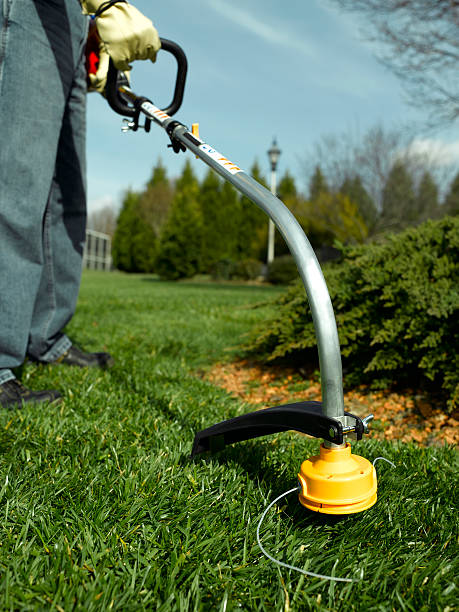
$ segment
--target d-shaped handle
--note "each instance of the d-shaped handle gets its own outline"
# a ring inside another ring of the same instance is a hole
[[[172,54],[177,62],[177,72],[173,98],[170,104],[162,110],[166,113],[171,116],[177,112],[182,105],[188,67],[187,58],[182,48],[174,42],[167,39],[161,38],[161,49]],[[119,114],[126,117],[134,117],[136,110],[133,106],[129,105],[123,97],[119,94],[118,88],[122,85],[128,85],[128,81],[122,72],[118,71],[115,67],[112,60],[110,59],[105,93],[109,104],[112,109]]]

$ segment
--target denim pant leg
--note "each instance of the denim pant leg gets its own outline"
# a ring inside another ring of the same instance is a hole
[[[30,343],[31,331],[36,339],[41,325],[43,340],[35,340],[33,351],[39,343],[41,348],[34,355],[46,354],[60,339],[55,329],[55,314],[48,311],[49,323],[43,325],[43,314],[52,302],[57,312],[74,308],[75,297],[68,298],[68,287],[59,292],[55,286],[58,281],[75,283],[74,294],[78,292],[74,251],[81,259],[81,235],[84,230],[84,134],[84,102],[79,112],[75,110],[83,97],[81,60],[88,21],[82,16],[78,0],[64,0],[57,2],[42,0],[0,0],[0,298],[0,383],[12,377],[10,369],[22,364]],[[70,192],[80,199],[77,206],[73,203],[64,211],[63,198]],[[68,312],[57,317],[60,321],[67,321],[73,313]],[[65,138],[71,130],[75,136],[70,145]],[[67,163],[68,146],[73,152]],[[71,266],[73,270],[65,272],[65,266]],[[62,292],[66,296],[61,306]]]
[[[86,130],[86,71],[83,54],[80,49],[81,60],[76,71],[65,109],[58,145],[55,170],[44,218],[44,267],[33,313],[27,352],[31,356],[42,361],[54,361],[71,346],[70,340],[61,332],[75,312],[81,277],[86,221],[86,159],[85,152]]]

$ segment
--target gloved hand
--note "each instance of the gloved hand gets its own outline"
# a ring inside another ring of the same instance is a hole
[[[161,47],[158,34],[151,21],[133,6],[125,2],[120,2],[103,11],[96,19],[96,23],[99,35],[104,45],[104,49],[113,60],[115,67],[119,70],[125,71],[130,69],[130,62],[139,59],[149,59],[154,62],[158,51]],[[103,0],[82,0],[83,8],[89,13],[95,13],[104,2]],[[105,59],[103,64],[101,56],[98,73],[102,68],[101,64],[105,65]]]
[[[110,57],[103,42],[100,42],[98,50],[98,63],[96,72],[88,72],[88,92],[98,92],[104,95],[107,78]],[[124,71],[125,74],[129,81],[129,75],[128,71]]]

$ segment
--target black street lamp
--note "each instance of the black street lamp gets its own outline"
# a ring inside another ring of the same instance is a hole
[[[281,152],[282,151],[278,148],[276,138],[273,138],[273,141],[271,147],[268,151],[268,155],[271,166],[271,170],[275,173],[276,171],[277,165]]]

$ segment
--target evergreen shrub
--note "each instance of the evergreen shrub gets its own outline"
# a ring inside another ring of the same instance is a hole
[[[398,383],[407,386],[424,387],[441,392],[447,401],[449,409],[453,410],[459,403],[459,217],[446,217],[439,221],[430,221],[396,235],[387,235],[380,242],[366,245],[342,247],[343,260],[324,265],[324,273],[336,316],[342,354],[345,385],[370,384],[374,387],[385,388]],[[277,315],[253,331],[248,348],[268,359],[290,358],[312,364],[316,359],[316,339],[304,289],[298,281],[277,302]]]
[[[232,278],[236,264],[232,259],[228,258],[222,258],[213,265],[211,269],[211,275],[214,280],[229,280]]]
[[[259,260],[248,258],[238,261],[235,265],[233,274],[233,278],[245,280],[255,280],[261,276],[263,264]]]
[[[255,259],[248,258],[237,261],[230,258],[222,258],[213,265],[211,272],[213,280],[255,280],[262,274],[262,263]]]
[[[267,280],[273,284],[288,284],[297,279],[299,275],[297,267],[293,257],[290,255],[281,255],[283,256],[276,257],[269,266]]]

